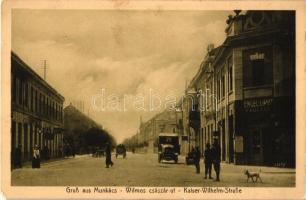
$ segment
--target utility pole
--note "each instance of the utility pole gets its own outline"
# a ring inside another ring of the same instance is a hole
[[[43,60],[43,68],[44,72],[43,73],[44,79],[46,82],[46,77],[47,73],[46,75],[47,71],[47,60]]]

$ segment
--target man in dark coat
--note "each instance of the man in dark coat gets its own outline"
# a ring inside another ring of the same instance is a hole
[[[220,181],[219,177],[220,173],[221,154],[221,149],[219,143],[217,139],[214,139],[214,141],[213,146],[211,151],[212,151],[213,164],[216,175],[216,181]]]
[[[196,173],[200,173],[200,160],[201,154],[199,148],[200,147],[196,147],[194,151],[194,155],[193,153],[194,157],[194,162],[196,169]]]
[[[206,146],[206,148],[204,152],[204,156],[205,172],[205,177],[203,178],[207,179],[207,174],[209,175],[209,179],[212,179],[211,172],[213,159],[212,155],[212,151],[210,147],[210,143],[207,143]]]
[[[109,168],[109,165],[113,166],[113,163],[111,159],[111,146],[109,142],[108,143],[107,141],[105,150],[106,156],[106,161],[105,159],[106,167],[107,168]]]

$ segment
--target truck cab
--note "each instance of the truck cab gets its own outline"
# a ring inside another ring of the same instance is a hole
[[[178,134],[174,133],[161,133],[159,134],[158,143],[158,162],[160,162],[163,160],[169,161],[173,160],[176,164],[178,161],[178,156],[180,153],[179,137]]]

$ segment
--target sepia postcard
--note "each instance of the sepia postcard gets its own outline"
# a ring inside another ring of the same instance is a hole
[[[1,190],[6,199],[63,199],[67,198],[84,199],[304,199],[305,156],[305,77],[304,52],[305,29],[304,2],[299,0],[288,1],[154,1],[106,0],[102,1],[68,0],[4,0],[2,4],[1,115]]]

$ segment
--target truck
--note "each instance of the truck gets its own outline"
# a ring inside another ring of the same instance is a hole
[[[158,139],[158,161],[159,163],[163,161],[164,160],[169,161],[173,160],[176,164],[178,161],[178,156],[180,153],[179,135],[175,133],[160,133]]]

